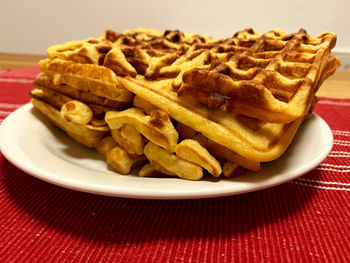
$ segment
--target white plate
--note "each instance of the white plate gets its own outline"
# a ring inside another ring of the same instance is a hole
[[[248,172],[231,179],[222,179],[206,178],[200,181],[190,181],[174,178],[141,178],[134,175],[119,175],[108,167],[103,157],[94,150],[83,147],[57,129],[28,104],[11,113],[0,126],[0,148],[5,157],[18,168],[38,178],[57,185],[76,190],[97,194],[120,197],[154,199],[182,199],[214,197],[240,194],[263,189],[287,182],[296,178],[315,168],[319,163],[323,161],[332,148],[333,140],[330,128],[320,117],[315,114],[304,122],[301,128],[302,132],[298,133],[286,153],[278,160],[264,164],[259,172]]]

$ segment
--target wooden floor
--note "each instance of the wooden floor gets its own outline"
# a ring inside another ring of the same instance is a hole
[[[317,94],[318,96],[338,98],[350,98],[350,71],[337,71],[335,74],[324,82]],[[46,57],[45,55],[37,55],[0,53],[0,68],[15,69],[34,65],[38,64],[38,61]]]

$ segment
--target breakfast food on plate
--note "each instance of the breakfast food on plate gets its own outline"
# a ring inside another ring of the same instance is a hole
[[[274,160],[281,156],[290,144],[301,124],[316,104],[316,92],[325,79],[332,75],[340,64],[339,59],[329,54],[336,43],[336,35],[326,32],[316,37],[309,36],[302,28],[296,33],[288,34],[278,29],[260,35],[254,29],[245,29],[228,38],[216,40],[209,37],[175,30],[162,33],[152,29],[136,29],[118,33],[107,29],[101,37],[55,45],[47,49],[48,58],[39,62],[41,72],[34,83],[34,88],[30,93],[33,105],[70,136],[83,145],[94,148],[106,157],[106,161],[120,174],[129,174],[134,167],[138,167],[138,175],[142,177],[176,176],[183,179],[198,180],[207,174],[217,177],[232,177],[247,170],[256,171],[261,168],[261,163]]]

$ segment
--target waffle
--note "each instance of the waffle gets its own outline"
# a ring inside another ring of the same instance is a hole
[[[183,140],[179,138],[179,133],[173,124],[174,120],[169,118],[168,114],[161,110],[156,108],[146,114],[148,107],[144,108],[134,107],[123,111],[111,111],[107,113],[105,119],[111,130],[112,137],[127,153],[132,155],[136,154],[140,156],[145,155],[150,162],[152,167],[168,175],[175,175],[185,179],[197,180],[203,177],[203,168],[216,177],[220,176],[222,170],[219,162],[205,147],[194,138]]]
[[[236,153],[240,157],[256,162],[264,162],[273,160],[279,157],[286,149],[290,143],[303,120],[305,115],[294,121],[286,124],[280,123],[271,123],[256,119],[237,113],[229,112],[223,109],[212,110],[207,107],[191,96],[182,97],[178,96],[172,85],[173,79],[167,79],[156,81],[146,80],[144,77],[134,78],[127,77],[119,79],[120,83],[126,88],[135,94],[166,112],[177,121],[193,129],[219,145],[223,145],[228,149]],[[333,73],[339,65],[339,60],[332,56],[328,61],[315,88],[316,91],[326,78]],[[313,108],[308,107],[311,112]]]
[[[210,42],[211,38],[194,34],[185,34],[177,30],[173,31],[166,31],[162,34],[153,30],[140,30],[126,31],[123,35],[110,30],[105,31],[103,35],[97,39],[90,38],[82,41],[72,41],[59,45],[53,46],[47,49],[47,55],[50,60],[59,59],[84,64],[103,66],[110,69],[116,74],[120,76],[135,76],[138,74],[146,75],[152,78],[156,77],[160,68],[170,64],[184,54],[194,43],[205,43]]]
[[[229,38],[217,40],[192,33],[184,33],[177,30],[161,32],[149,29],[128,30],[121,34],[107,29],[100,38],[69,42],[47,48],[48,58],[39,62],[41,72],[34,83],[35,88],[31,93],[33,105],[44,113],[58,126],[79,142],[96,149],[106,157],[106,161],[120,174],[129,174],[134,167],[142,167],[138,173],[140,177],[167,175],[193,180],[198,180],[208,173],[215,177],[232,177],[246,169],[258,171],[262,162],[275,160],[287,149],[300,125],[316,104],[315,93],[324,80],[333,74],[340,63],[338,58],[328,55],[336,41],[333,33],[324,33],[314,39],[303,30],[291,35],[277,29],[261,35],[249,28],[238,32]],[[87,129],[100,131],[99,136],[88,135]],[[80,131],[72,134],[72,126]],[[88,137],[92,142],[86,143]]]
[[[191,127],[195,130],[211,140],[220,144],[235,152],[245,158],[259,162],[264,161],[270,161],[279,157],[289,144],[303,119],[301,118],[289,124],[276,124],[268,123],[240,115],[234,115],[223,110],[210,110],[195,99],[191,97],[178,97],[172,86],[172,79],[153,81],[142,79],[125,78],[120,80],[124,87],[166,112],[177,121]]]
[[[89,124],[79,124],[72,122],[70,122],[61,117],[59,110],[47,103],[39,99],[32,98],[31,102],[35,108],[48,118],[54,125],[58,127],[65,132],[71,137],[78,142],[87,147],[93,148],[97,146],[100,141],[109,134],[109,129],[105,126],[96,126]]]
[[[51,75],[44,73],[40,73],[37,77],[33,84],[37,88],[46,88],[56,92],[67,96],[68,97],[94,105],[104,106],[105,107],[115,109],[124,107],[128,106],[131,102],[132,97],[128,98],[123,101],[114,100],[99,96],[87,91],[81,89],[73,88],[67,84],[63,84],[59,83],[55,85],[54,83],[54,79]]]
[[[132,94],[127,92],[129,98],[121,101],[120,96],[115,100],[93,94],[90,90],[74,88],[65,83],[57,82],[58,69],[53,75],[43,72],[39,74],[33,84],[34,88],[30,93],[32,105],[46,116],[51,122],[65,132],[71,137],[83,145],[95,149],[101,140],[111,133],[104,119],[106,112],[113,110],[122,109],[131,104]],[[78,87],[83,87],[82,83],[78,82]]]
[[[77,62],[63,60],[59,58],[52,59],[54,60],[47,59],[39,61],[39,64],[41,71],[51,76],[53,80],[54,85],[67,85],[71,88],[91,93],[91,94],[105,98],[122,102],[130,102],[132,99],[132,94],[120,86],[113,71],[108,68],[92,64],[76,63]]]
[[[189,94],[185,89],[194,89],[205,93],[209,101],[208,106],[210,107],[210,101],[215,101],[218,97],[223,99],[227,111],[239,113],[251,117],[270,122],[287,123],[303,116],[308,110],[317,83],[329,58],[330,51],[335,46],[336,36],[332,33],[325,32],[315,38],[308,35],[305,30],[301,29],[297,33],[287,34],[279,30],[272,31],[257,37],[250,38],[248,46],[246,41],[235,41],[235,45],[245,49],[233,51],[227,60],[217,59],[212,60],[207,68],[194,68],[184,72],[183,79],[184,84],[178,93]],[[215,107],[218,103],[212,103]]]

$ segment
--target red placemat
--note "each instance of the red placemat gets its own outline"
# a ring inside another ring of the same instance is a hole
[[[43,182],[17,169],[0,154],[0,262],[171,262],[347,262],[350,251],[350,120],[350,100],[321,98],[315,110],[331,127],[334,137],[334,146],[329,156],[315,170],[304,176],[288,183],[261,191],[240,195],[213,199],[166,201],[125,199],[93,195],[69,190]],[[18,107],[29,101],[28,92],[31,88],[31,83],[39,71],[37,66],[9,72],[0,73],[0,121]]]

